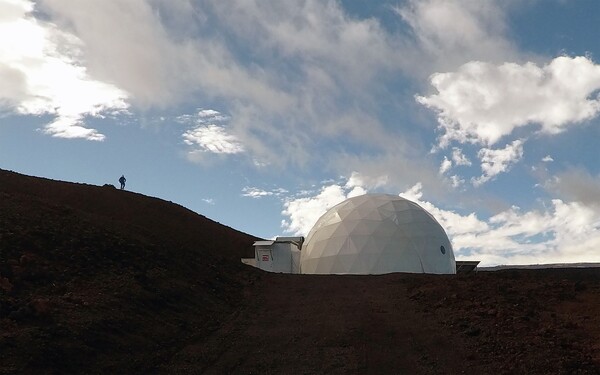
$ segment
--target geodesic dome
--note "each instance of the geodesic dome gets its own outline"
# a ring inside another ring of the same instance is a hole
[[[307,236],[301,252],[301,273],[310,274],[381,274],[395,272],[450,274],[456,273],[456,264],[451,244],[444,230],[434,217],[416,203],[395,195],[376,194],[353,197],[333,207],[320,217]]]

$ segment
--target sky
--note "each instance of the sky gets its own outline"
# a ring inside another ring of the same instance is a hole
[[[320,215],[345,198],[367,193],[389,193],[413,200],[434,215],[449,235],[457,260],[480,260],[482,265],[600,262],[600,4],[595,0],[149,0],[0,0],[0,168],[30,175],[94,185],[114,184],[125,174],[128,190],[172,201],[230,227],[263,238],[307,234]]]

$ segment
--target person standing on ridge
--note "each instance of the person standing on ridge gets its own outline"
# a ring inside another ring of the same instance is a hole
[[[120,182],[120,189],[123,190],[124,190],[125,186],[126,179],[124,175],[122,175],[119,179],[118,181]]]

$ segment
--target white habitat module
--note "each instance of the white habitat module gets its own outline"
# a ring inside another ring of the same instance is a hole
[[[263,240],[254,242],[255,254],[255,258],[250,258],[242,259],[242,263],[256,267],[268,272],[287,273],[299,273],[300,267],[300,251],[304,237],[278,237],[274,240]]]
[[[300,256],[300,265],[301,273],[308,274],[381,274],[397,272],[448,274],[456,274],[456,263],[451,244],[444,230],[431,214],[415,203],[398,196],[381,194],[352,197],[333,207],[320,217],[306,238]]]

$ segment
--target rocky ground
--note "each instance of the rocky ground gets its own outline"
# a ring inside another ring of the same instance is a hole
[[[309,276],[268,274],[242,265],[238,259],[252,254],[252,238],[172,203],[117,189],[34,178],[0,170],[0,374],[27,373],[109,373],[374,374],[392,373],[421,374],[600,374],[600,268],[523,270],[505,270],[464,275]]]

